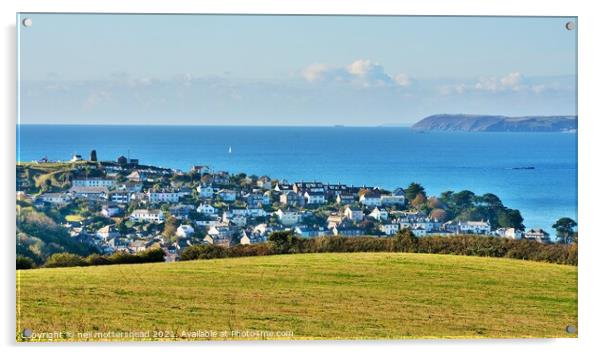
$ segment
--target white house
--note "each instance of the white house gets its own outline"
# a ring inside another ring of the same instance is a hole
[[[213,226],[208,230],[207,235],[211,240],[211,244],[218,245],[226,247],[230,246],[231,239],[234,233],[233,229],[226,225],[216,225],[218,226]]]
[[[136,170],[131,173],[126,177],[129,181],[138,182],[142,182],[147,180],[146,174],[140,171]]]
[[[270,203],[270,196],[260,192],[256,192],[245,195],[244,198],[246,199],[248,207],[261,207],[265,205],[269,205]]]
[[[361,195],[359,199],[360,203],[366,206],[375,207],[381,206],[382,204],[381,198],[381,194],[377,192],[372,191],[368,191]]]
[[[396,234],[399,230],[400,225],[395,223],[384,223],[386,224],[382,224],[379,228],[381,231],[387,235],[392,235]]]
[[[209,172],[209,167],[204,165],[196,165],[191,168],[191,171],[202,175]]]
[[[411,230],[413,234],[417,237],[423,237],[427,235],[427,231],[424,229],[420,227],[416,228],[412,228]]]
[[[362,220],[363,220],[364,216],[363,210],[349,207],[346,207],[344,211],[344,216],[348,219],[354,222],[358,222]]]
[[[81,155],[77,154],[73,154],[71,160],[69,161],[74,162],[81,161],[83,160]]]
[[[132,253],[136,253],[144,251],[147,249],[147,242],[144,240],[136,240],[130,242],[127,247]]]
[[[330,230],[324,227],[308,226],[297,226],[294,230],[295,234],[302,236],[300,237],[310,238],[315,237],[326,236],[331,234]]]
[[[458,224],[458,229],[460,233],[481,234],[488,234],[492,231],[489,222],[481,221],[465,221],[467,222],[459,221]]]
[[[530,229],[524,232],[524,239],[538,241],[536,242],[545,243],[550,243],[550,239],[548,233],[542,229],[538,228],[539,229]]]
[[[193,205],[179,204],[175,205],[173,205],[169,207],[169,213],[174,217],[178,219],[187,219],[189,216],[191,211],[195,209]]]
[[[333,227],[337,226],[342,223],[345,217],[343,214],[337,213],[336,213],[329,215],[329,217],[327,219],[327,226],[332,229]]]
[[[180,192],[161,190],[151,190],[147,193],[147,197],[150,203],[161,203],[165,202],[172,203],[177,203],[180,198]]]
[[[78,198],[82,198],[90,200],[100,200],[107,199],[109,193],[108,188],[103,186],[95,187],[76,186],[72,186],[69,190],[69,192]]]
[[[382,209],[382,210],[377,207],[375,207],[369,215],[371,217],[379,221],[383,221],[388,219],[388,213],[386,210]]]
[[[214,193],[214,189],[212,186],[208,185],[201,185],[196,188],[198,193],[201,198],[212,198]]]
[[[210,227],[218,225],[222,222],[221,221],[218,216],[213,218],[197,220],[195,222],[196,225],[202,227]]]
[[[256,185],[261,188],[270,188],[271,186],[271,179],[267,176],[262,176],[257,179]]]
[[[102,207],[101,213],[102,215],[108,218],[118,215],[121,211],[121,209],[117,206],[111,205],[107,205]]]
[[[241,215],[233,214],[232,211],[224,211],[222,217],[222,221],[225,222],[229,222],[234,224],[238,226],[242,226],[246,225],[247,221],[247,217],[245,215]]]
[[[125,204],[129,203],[130,199],[130,193],[126,191],[115,191],[110,193],[110,200],[113,202],[121,204]]]
[[[251,243],[251,239],[250,239],[245,231],[243,231],[240,240],[240,244],[243,245],[250,245]]]
[[[338,194],[336,198],[336,202],[341,205],[350,204],[354,203],[355,201],[355,196],[352,194]]]
[[[210,216],[212,216],[216,215],[218,210],[216,208],[209,204],[205,203],[201,203],[197,208],[197,212]]]
[[[183,238],[188,238],[194,233],[194,229],[192,226],[188,225],[181,225],[177,228],[176,232],[176,236]]]
[[[220,197],[223,201],[232,202],[236,200],[236,192],[232,190],[226,189],[222,189],[217,192],[216,195]]]
[[[105,241],[107,241],[110,239],[112,239],[120,236],[120,234],[116,227],[113,225],[109,225],[101,228],[97,230],[96,235],[97,237],[101,238]]]
[[[71,201],[71,196],[67,194],[63,193],[43,193],[45,194],[41,194],[38,198],[42,200],[43,202],[58,205],[62,205],[67,203]]]
[[[276,184],[273,189],[275,191],[283,193],[287,191],[293,191],[293,186],[287,183],[280,183],[280,182]]]
[[[397,205],[401,206],[405,205],[405,196],[403,195],[396,195],[392,194],[390,195],[382,195],[381,198],[381,204],[385,206]]]
[[[232,215],[248,217],[254,218],[261,217],[266,217],[268,213],[264,210],[260,208],[240,208],[238,209],[233,209],[229,211]]]
[[[511,239],[521,239],[522,235],[522,232],[514,228],[500,228],[496,230],[496,234],[501,237]]]
[[[285,191],[280,194],[279,199],[280,203],[284,205],[293,206],[298,206],[303,205],[303,198],[295,192],[293,191]]]
[[[160,210],[137,209],[131,213],[130,218],[138,222],[147,222],[160,223],[164,221],[164,213]]]
[[[320,192],[307,191],[304,193],[304,197],[307,204],[311,205],[324,204],[326,200],[325,201],[325,196],[324,194]]]
[[[280,209],[274,213],[277,215],[281,224],[289,226],[299,223],[302,217],[300,213],[296,211],[284,211]]]
[[[95,187],[101,187],[99,186],[108,187],[112,187],[114,184],[114,180],[110,179],[96,178],[91,178],[87,179],[76,179],[72,181],[72,185],[74,186]]]

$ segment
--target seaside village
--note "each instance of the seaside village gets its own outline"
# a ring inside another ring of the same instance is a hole
[[[389,191],[375,187],[304,181],[292,182],[271,179],[267,176],[251,176],[211,170],[206,166],[195,166],[188,172],[139,164],[138,160],[121,156],[115,161],[104,161],[93,164],[74,164],[69,184],[62,189],[31,196],[21,193],[26,198],[31,198],[36,208],[54,208],[62,210],[74,210],[66,218],[65,226],[73,237],[84,243],[92,244],[103,253],[109,254],[119,251],[134,253],[159,245],[166,253],[168,261],[176,260],[185,247],[196,244],[212,244],[226,247],[237,244],[264,243],[273,231],[291,230],[299,236],[307,238],[323,236],[392,236],[404,228],[410,228],[415,236],[466,234],[496,236],[516,239],[523,238],[549,243],[549,235],[540,229],[521,232],[512,228],[492,230],[488,221],[450,221],[443,223],[409,207],[402,187]],[[75,154],[72,163],[83,159]]]

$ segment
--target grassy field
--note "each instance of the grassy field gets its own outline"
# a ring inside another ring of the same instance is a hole
[[[172,263],[106,266],[77,268],[24,270],[17,273],[17,339],[25,328],[35,333],[54,332],[53,337],[63,337],[67,340],[96,340],[98,336],[112,340],[135,339],[237,339],[341,339],[517,337],[574,337],[565,331],[567,325],[577,325],[577,267],[505,259],[439,255],[388,253],[358,253],[354,254],[307,254],[208,260]]]

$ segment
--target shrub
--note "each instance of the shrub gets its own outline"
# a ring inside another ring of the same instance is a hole
[[[302,243],[299,237],[298,237],[291,231],[278,231],[271,234],[268,239],[272,247],[276,254],[285,254],[298,252],[302,251],[300,247]]]
[[[111,264],[111,261],[107,257],[97,254],[91,254],[85,259],[87,264],[92,266],[97,265],[107,265]]]
[[[31,258],[19,255],[16,258],[16,268],[17,270],[26,269],[30,269],[35,267],[35,263],[34,262]]]
[[[211,259],[218,258],[224,258],[228,256],[225,248],[209,244],[207,245],[194,245],[189,247],[184,250],[181,256],[181,260]]]
[[[230,248],[226,249],[227,257],[234,257],[257,256],[263,256],[273,254],[272,250],[267,243],[260,243],[262,244],[244,245],[237,245]]]
[[[44,267],[50,268],[61,267],[68,267],[83,266],[87,265],[85,260],[80,256],[75,254],[67,253],[57,253],[51,255],[48,259],[44,265]]]
[[[135,254],[139,257],[139,262],[143,263],[160,262],[164,262],[165,260],[165,252],[160,248],[153,248],[141,252],[137,254]]]
[[[127,252],[117,252],[108,257],[109,261],[110,259],[111,264],[127,264],[140,263],[140,258],[138,255],[126,253]]]
[[[397,233],[396,238],[396,251],[407,252],[418,252],[418,246],[419,242],[417,237],[412,233],[410,229],[404,228]]]

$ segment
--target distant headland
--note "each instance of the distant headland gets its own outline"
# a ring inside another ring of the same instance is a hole
[[[453,131],[476,132],[576,132],[577,128],[577,116],[533,116],[513,117],[490,115],[447,114],[439,114],[426,117],[413,125],[412,124],[411,128],[419,131]]]

